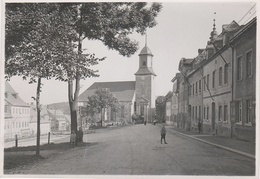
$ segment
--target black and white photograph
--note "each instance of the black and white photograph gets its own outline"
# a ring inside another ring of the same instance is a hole
[[[116,1],[24,1],[2,0],[1,5],[1,51],[0,72],[1,164],[1,178],[184,178],[245,178],[255,179],[259,178],[259,73],[260,66],[257,62],[257,19],[258,1],[149,1],[145,2],[137,1],[124,2]]]

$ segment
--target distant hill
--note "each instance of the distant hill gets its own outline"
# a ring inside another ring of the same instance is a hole
[[[60,103],[54,103],[47,105],[48,107],[54,109],[58,109],[62,111],[65,115],[70,115],[70,111],[69,102],[62,102]]]

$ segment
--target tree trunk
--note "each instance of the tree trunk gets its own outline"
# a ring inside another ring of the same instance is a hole
[[[73,129],[76,133],[77,129],[77,109],[78,99],[80,87],[80,75],[78,71],[76,73],[76,82],[74,96],[73,95],[73,80],[69,80],[68,83],[68,90],[69,100],[71,119],[71,132]],[[82,54],[82,26],[81,28],[82,20],[82,16],[81,5],[79,5],[78,8],[79,8],[79,12],[78,16],[79,20],[79,29],[78,46],[78,54]]]
[[[79,91],[79,78],[76,79],[76,83],[74,97],[73,96],[73,82],[72,80],[68,81],[68,86],[69,92],[68,90],[69,98],[70,111],[71,117],[71,132],[73,129],[76,133],[77,129],[77,107]]]
[[[36,155],[39,156],[40,156],[40,99],[41,83],[41,77],[39,77],[38,80],[37,88],[36,101],[37,117],[37,134],[36,149]]]

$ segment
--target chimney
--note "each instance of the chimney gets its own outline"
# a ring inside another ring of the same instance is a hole
[[[206,49],[198,49],[198,55],[199,55]]]

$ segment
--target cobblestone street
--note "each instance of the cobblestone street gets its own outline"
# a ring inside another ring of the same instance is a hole
[[[136,125],[110,129],[106,130],[96,130],[98,131],[84,136],[84,140],[88,145],[86,146],[76,147],[44,160],[31,166],[16,169],[15,171],[9,171],[5,173],[42,175],[43,174],[54,175],[58,174],[75,175],[200,175],[235,176],[250,176],[255,174],[254,159],[247,157],[216,147],[204,143],[175,133],[168,128],[166,137],[168,144],[160,144],[160,126],[149,125]]]

